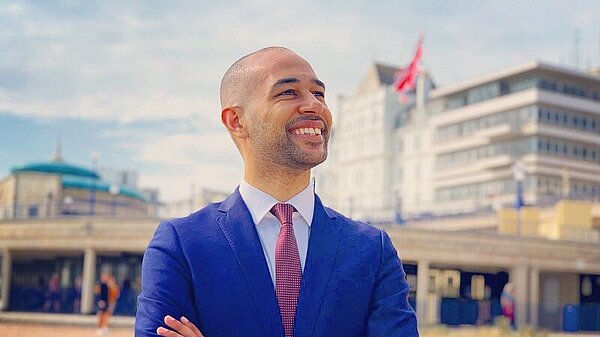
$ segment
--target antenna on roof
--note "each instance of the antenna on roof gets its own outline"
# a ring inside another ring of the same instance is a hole
[[[56,147],[54,159],[55,162],[61,162],[62,160],[62,153],[61,140],[61,136],[59,135],[57,135]]]

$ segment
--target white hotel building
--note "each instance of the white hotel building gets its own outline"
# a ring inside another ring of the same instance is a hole
[[[405,104],[399,103],[397,94],[391,86],[396,68],[378,65],[372,67],[354,95],[341,98],[330,144],[330,157],[315,173],[318,191],[326,203],[355,218],[376,222],[388,222],[402,218],[417,218],[425,216],[490,211],[496,206],[514,204],[516,183],[513,179],[512,167],[518,159],[523,163],[526,171],[524,200],[528,204],[541,204],[554,201],[568,189],[571,197],[597,199],[600,195],[600,76],[538,62],[532,62],[456,84],[437,89],[428,76],[421,77],[416,99],[412,98]]]

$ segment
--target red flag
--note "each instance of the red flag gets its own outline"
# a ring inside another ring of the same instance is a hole
[[[407,67],[402,68],[396,72],[394,86],[395,90],[399,92],[403,101],[406,101],[406,97],[405,92],[409,90],[414,90],[416,83],[416,78],[420,72],[420,68],[419,64],[422,57],[422,48],[423,36],[421,35],[418,41],[416,50],[414,55],[410,63]]]

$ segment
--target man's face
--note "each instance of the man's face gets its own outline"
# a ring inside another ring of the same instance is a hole
[[[327,146],[332,120],[331,114],[325,102],[325,89],[323,83],[318,80],[311,67],[304,59],[286,50],[267,51],[256,60],[260,70],[255,75],[257,76],[256,87],[251,91],[246,117],[248,125],[250,152],[256,159],[299,170],[307,170],[323,162],[327,156]]]

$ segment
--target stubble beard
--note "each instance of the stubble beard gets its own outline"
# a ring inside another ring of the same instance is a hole
[[[286,133],[275,140],[269,140],[264,137],[260,137],[256,142],[258,151],[261,155],[263,162],[268,163],[272,163],[279,167],[292,169],[299,171],[304,171],[309,170],[325,161],[328,152],[327,150],[328,140],[326,136],[323,144],[319,144],[323,149],[318,152],[308,153],[302,150],[290,137],[288,133]],[[315,146],[313,145],[307,144],[307,146]],[[262,133],[263,135],[268,133]]]

